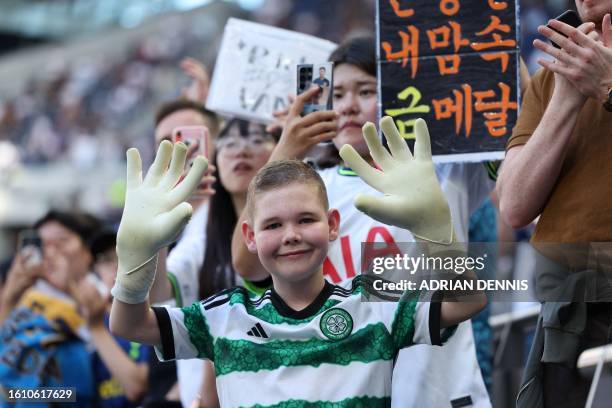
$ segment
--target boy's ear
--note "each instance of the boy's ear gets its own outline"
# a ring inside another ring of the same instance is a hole
[[[248,222],[249,221],[243,221],[242,226],[242,232],[245,243],[249,251],[250,252],[255,254],[257,253],[257,249],[255,240],[254,235],[254,231],[250,226]]]
[[[329,239],[329,241],[333,241],[337,239],[339,232],[340,215],[338,210],[332,208],[328,212]]]

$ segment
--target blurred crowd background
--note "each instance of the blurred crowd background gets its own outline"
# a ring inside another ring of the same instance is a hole
[[[337,42],[351,32],[374,29],[375,0],[346,0],[246,0],[224,1],[190,0],[107,0],[100,2],[89,0],[24,1],[3,0],[0,18],[0,229],[0,259],[6,258],[12,251],[12,231],[35,220],[51,207],[76,208],[92,212],[105,218],[117,218],[122,204],[122,184],[124,152],[129,145],[138,147],[146,159],[152,156],[153,111],[156,105],[177,95],[189,80],[177,67],[184,57],[191,56],[202,61],[211,71],[226,19],[233,16],[311,34]],[[532,74],[537,68],[537,53],[531,44],[537,35],[536,27],[571,6],[572,0],[520,0],[521,52]]]

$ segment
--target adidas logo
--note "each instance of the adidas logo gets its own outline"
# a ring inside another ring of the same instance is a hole
[[[268,336],[264,330],[260,323],[256,323],[256,325],[251,328],[252,329],[247,332],[247,335],[257,337],[264,338],[268,338]]]

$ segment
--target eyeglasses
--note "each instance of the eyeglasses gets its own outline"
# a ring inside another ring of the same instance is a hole
[[[247,137],[242,137],[230,136],[215,140],[216,147],[219,153],[228,154],[234,154],[239,152],[244,148],[248,147],[251,151],[256,153],[265,150],[274,140],[271,135],[261,134],[252,134]]]

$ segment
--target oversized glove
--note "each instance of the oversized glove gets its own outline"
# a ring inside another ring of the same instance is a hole
[[[177,185],[183,171],[187,149],[183,143],[173,144],[165,140],[160,146],[157,155],[144,180],[142,180],[142,163],[138,150],[133,148],[127,151],[127,187],[125,205],[117,236],[118,273],[112,293],[115,298],[125,303],[133,304],[145,302],[154,279],[158,251],[174,241],[191,216],[193,208],[185,201],[198,184],[207,167],[207,160],[201,156],[196,158],[187,176]]]
[[[340,156],[364,181],[377,190],[385,194],[381,197],[358,194],[355,199],[355,205],[358,209],[371,217],[384,223],[393,225],[409,230],[415,237],[435,243],[447,245],[453,242],[453,231],[449,206],[444,196],[437,178],[432,160],[430,138],[425,121],[418,118],[414,126],[416,133],[416,141],[413,155],[398,131],[391,117],[384,117],[380,122],[380,126],[387,140],[391,153],[384,148],[379,140],[375,126],[369,122],[363,126],[363,133],[372,157],[381,170],[371,167],[350,145],[344,145],[340,151]]]

